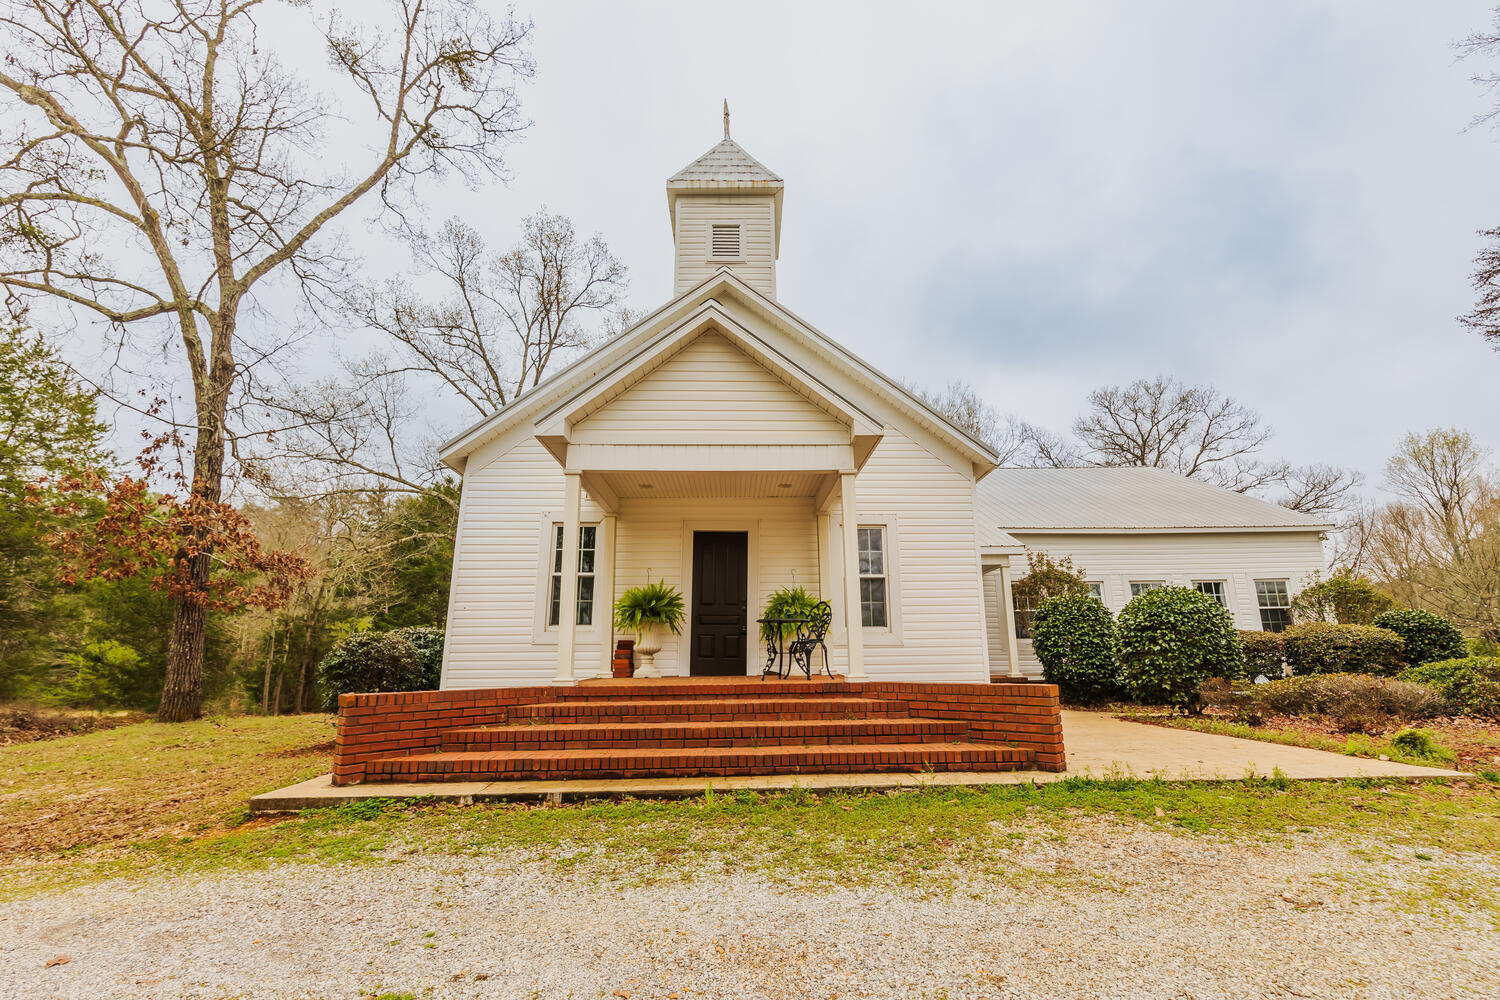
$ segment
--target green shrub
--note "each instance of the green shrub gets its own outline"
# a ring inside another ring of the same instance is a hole
[[[1170,587],[1144,592],[1128,603],[1119,616],[1116,649],[1122,685],[1132,696],[1143,703],[1166,704],[1191,712],[1198,711],[1200,684],[1212,677],[1228,678],[1242,675],[1244,664],[1238,637],[1227,611],[1212,598],[1191,588]]]
[[[1288,627],[1281,633],[1287,663],[1293,675],[1341,673],[1369,673],[1387,676],[1396,674],[1404,665],[1404,643],[1400,636],[1390,630],[1368,626],[1312,622]]]
[[[444,630],[436,627],[410,626],[395,630],[391,633],[406,639],[415,649],[422,666],[422,682],[419,689],[436,689],[440,686],[445,636]]]
[[[1448,619],[1430,612],[1416,609],[1399,609],[1386,612],[1376,617],[1374,625],[1396,632],[1405,641],[1405,661],[1414,667],[1430,662],[1464,657],[1469,653],[1461,631]]]
[[[1485,718],[1500,719],[1500,659],[1489,657],[1465,657],[1431,662],[1405,670],[1399,676],[1400,680],[1429,685],[1441,694],[1449,710],[1459,714]]]
[[[326,710],[335,712],[339,694],[426,690],[422,657],[412,642],[398,633],[359,632],[351,635],[327,653],[317,667]]]
[[[1035,652],[1043,666],[1043,676],[1050,683],[1058,685],[1062,698],[1072,701],[1095,702],[1107,700],[1119,692],[1119,673],[1115,657],[1115,624],[1107,608],[1099,600],[1087,595],[1071,594],[1045,599],[1034,612],[1031,631]]]
[[[813,596],[802,586],[779,588],[771,594],[761,617],[765,618],[808,617],[819,599]],[[781,633],[785,636],[791,636],[797,634],[798,626],[794,624],[780,626]],[[767,624],[761,624],[760,628],[762,638],[770,638],[777,627]]]
[[[1253,680],[1257,676],[1263,675],[1270,680],[1276,680],[1285,676],[1285,647],[1280,633],[1265,631],[1239,631],[1238,635],[1245,663],[1245,675]]]
[[[1407,755],[1431,760],[1445,757],[1444,751],[1435,742],[1432,733],[1421,729],[1405,729],[1391,736],[1391,743],[1398,750]]]
[[[1302,676],[1256,685],[1229,685],[1207,684],[1201,689],[1207,707],[1231,711],[1242,721],[1257,723],[1270,716],[1300,716],[1327,719],[1343,731],[1382,732],[1394,720],[1406,721],[1430,718],[1443,712],[1444,700],[1437,690],[1424,684],[1360,674],[1328,674]]]
[[[1397,604],[1391,596],[1378,589],[1372,581],[1343,568],[1325,580],[1316,580],[1303,588],[1290,604],[1294,620],[1298,622],[1325,622],[1343,624],[1372,625],[1378,615],[1396,608]]]

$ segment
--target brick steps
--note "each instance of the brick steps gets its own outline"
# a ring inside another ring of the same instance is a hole
[[[670,721],[563,724],[525,724],[454,729],[445,734],[442,745],[443,752],[592,748],[680,748],[895,743],[949,743],[966,739],[968,726],[964,721],[911,718],[875,718],[839,719],[808,718],[745,720],[738,718],[732,721]]]
[[[763,720],[850,720],[872,718],[903,718],[909,716],[907,706],[901,702],[861,697],[791,697],[773,694],[759,698],[626,699],[616,694],[614,699],[594,700],[567,699],[532,705],[515,706],[506,713],[508,722],[547,721],[610,724],[662,721],[700,722],[737,722]]]
[[[1022,769],[1031,763],[1031,754],[1018,747],[950,741],[946,743],[877,743],[850,745],[616,749],[570,748],[555,750],[427,753],[373,760],[365,766],[365,782],[463,781],[724,776],[810,773],[849,773],[943,771],[1001,771]]]
[[[640,680],[596,680],[569,687],[557,689],[555,696],[559,701],[580,702],[627,698],[633,700],[716,700],[754,698],[804,698],[818,696],[859,696],[859,686],[840,679],[789,680],[751,678],[679,679],[665,678],[644,682]]]

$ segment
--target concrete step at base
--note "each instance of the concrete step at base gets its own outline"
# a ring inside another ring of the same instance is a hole
[[[445,752],[577,748],[672,748],[893,743],[961,742],[969,730],[965,722],[914,718],[867,718],[863,719],[782,719],[722,722],[686,721],[663,721],[628,723],[530,724],[455,729],[446,734],[442,747]]]
[[[1031,754],[1024,749],[1000,745],[955,742],[752,747],[585,749],[435,753],[379,759],[367,764],[365,782],[522,780],[756,775],[761,774],[907,772],[934,771],[996,771],[1021,769],[1031,763]]]

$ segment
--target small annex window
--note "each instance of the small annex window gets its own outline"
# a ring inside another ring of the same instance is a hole
[[[1220,606],[1227,610],[1228,606],[1225,582],[1221,580],[1194,581],[1193,587],[1200,592],[1215,599]]]
[[[1103,584],[1100,582],[1087,582],[1089,596],[1103,604]]]
[[[740,224],[722,223],[713,223],[710,227],[710,243],[709,250],[711,259],[737,260],[742,258],[741,228]]]
[[[1292,623],[1288,585],[1286,580],[1256,580],[1255,587],[1263,631],[1280,632],[1286,629]]]
[[[1166,585],[1164,581],[1157,580],[1153,581],[1131,581],[1129,586],[1132,598],[1139,596],[1144,593],[1155,590],[1164,588]]]

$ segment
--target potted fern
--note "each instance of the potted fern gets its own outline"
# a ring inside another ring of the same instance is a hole
[[[762,617],[766,619],[808,617],[818,601],[801,586],[782,587],[773,592],[769,597]],[[770,639],[779,630],[783,637],[790,637],[796,634],[799,626],[795,624],[774,625],[765,622],[761,626],[762,639]]]
[[[617,630],[637,632],[638,639],[635,646],[637,677],[660,677],[654,665],[654,656],[661,648],[660,630],[666,628],[679,635],[685,615],[683,595],[675,588],[660,581],[629,588],[623,592],[614,607],[614,623]]]

